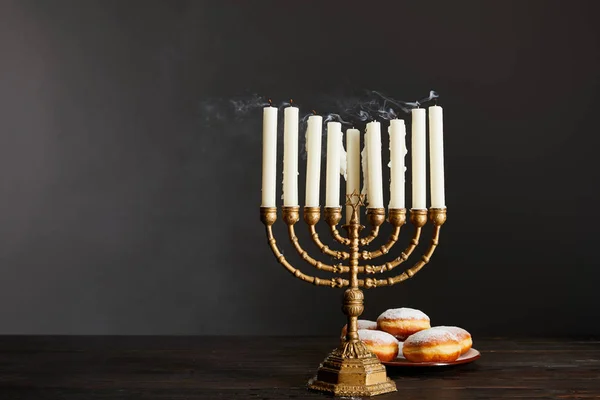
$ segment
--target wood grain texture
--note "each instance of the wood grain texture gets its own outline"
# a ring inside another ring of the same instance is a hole
[[[320,394],[307,391],[304,386],[325,356],[336,344],[334,338],[262,337],[132,337],[2,336],[0,340],[0,399],[7,399],[174,399],[286,399],[327,398]],[[583,399],[600,398],[600,340],[519,340],[498,338],[485,340],[475,340],[475,347],[482,352],[482,358],[472,364],[443,368],[388,368],[388,374],[397,382],[398,392],[377,397],[383,399],[487,399],[508,398],[531,399]]]

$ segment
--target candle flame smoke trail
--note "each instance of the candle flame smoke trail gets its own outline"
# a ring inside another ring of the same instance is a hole
[[[369,113],[363,110],[359,110],[357,116],[359,120],[360,121],[362,122],[372,119]]]
[[[253,94],[250,98],[246,98],[230,99],[229,101],[234,110],[235,114],[246,114],[258,108],[265,107],[272,105],[272,101],[270,98],[266,98],[257,94]]]
[[[343,125],[352,125],[352,123],[344,120],[339,114],[334,113],[330,113],[323,119],[323,123],[332,122],[339,122]]]
[[[323,124],[334,120],[346,126],[377,120],[388,120],[397,118],[400,112],[409,113],[413,109],[421,106],[439,97],[438,93],[431,90],[428,96],[415,101],[408,102],[395,99],[375,90],[364,91],[362,96],[316,96],[312,106],[322,110],[327,110],[331,111],[323,114]],[[249,96],[226,99],[212,99],[201,102],[199,109],[202,119],[206,123],[223,122],[233,120],[245,120],[250,117],[254,118],[258,109],[268,106],[274,106],[274,102],[269,98],[255,93]],[[280,110],[291,105],[298,106],[294,100],[280,102],[277,106]],[[305,128],[308,116],[314,113],[311,109],[308,114],[302,117],[300,121],[300,129]]]
[[[313,109],[323,110],[323,124],[333,121],[339,122],[346,128],[357,127],[358,129],[367,122],[379,120],[390,120],[398,117],[400,112],[409,113],[413,109],[435,100],[440,96],[432,89],[427,96],[416,101],[408,102],[395,99],[375,90],[366,90],[361,93],[329,95],[315,95],[305,110],[295,101],[286,96],[287,101],[279,102],[271,96],[263,96],[256,93],[230,98],[211,98],[205,99],[199,103],[198,110],[199,124],[203,130],[216,130],[231,135],[247,138],[254,141],[260,141],[260,126],[262,115],[261,109],[268,106],[278,107],[281,119],[284,108],[293,105],[306,112],[299,118],[299,132],[306,132],[308,118],[315,113]],[[301,145],[301,158],[306,159],[306,147]],[[325,125],[322,134],[326,135]],[[304,134],[299,136],[304,139]]]
[[[372,91],[373,94],[384,100],[383,107],[384,107],[389,103],[395,106],[401,110],[406,113],[410,113],[411,109],[417,108],[426,103],[434,99],[436,99],[440,96],[435,91],[431,90],[428,97],[412,102],[399,101],[384,95],[377,91]],[[383,114],[382,117],[384,119],[391,119],[387,117],[391,114],[383,109],[379,109],[377,113]],[[393,109],[388,109],[393,112]],[[395,118],[395,116],[391,118]]]
[[[380,117],[386,120],[396,119],[397,115],[392,108],[390,108],[386,111],[387,110],[378,110],[378,113]]]
[[[431,90],[429,96],[419,101],[420,104],[431,101],[431,100],[435,100],[440,97],[439,96],[438,93],[433,90]]]

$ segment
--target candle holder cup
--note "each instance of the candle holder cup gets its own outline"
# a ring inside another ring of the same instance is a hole
[[[387,376],[385,368],[358,338],[357,321],[364,309],[364,296],[362,288],[367,289],[394,285],[412,277],[429,262],[438,244],[441,226],[446,222],[446,208],[432,208],[428,210],[411,210],[409,219],[415,228],[413,237],[406,249],[394,260],[380,265],[373,265],[369,261],[389,252],[398,240],[401,228],[406,222],[406,209],[389,209],[387,219],[394,229],[388,241],[377,250],[371,251],[360,249],[370,244],[378,235],[379,227],[386,221],[385,208],[368,208],[367,215],[371,230],[368,236],[361,237],[360,233],[364,228],[359,222],[358,216],[365,199],[363,195],[355,193],[347,196],[346,206],[352,206],[352,216],[350,222],[342,227],[348,232],[346,237],[342,236],[336,228],[342,217],[342,207],[325,207],[325,220],[335,241],[347,247],[348,251],[333,250],[321,242],[315,228],[320,219],[321,207],[304,207],[303,218],[309,229],[312,240],[323,253],[337,260],[339,264],[328,264],[315,260],[300,245],[295,232],[295,225],[300,219],[300,207],[282,207],[282,219],[287,226],[290,240],[303,260],[318,269],[342,276],[324,279],[304,274],[288,262],[278,247],[272,231],[272,225],[276,222],[278,209],[274,207],[261,207],[261,220],[266,228],[267,238],[272,251],[279,262],[296,277],[313,285],[337,288],[348,288],[344,291],[342,309],[348,320],[346,337],[342,338],[340,345],[327,356],[318,369],[316,376],[308,382],[308,388],[340,396],[371,396],[396,391],[396,384]],[[406,261],[418,245],[422,229],[429,219],[434,228],[432,241],[427,251],[415,265],[396,276],[381,279],[370,276],[392,270]],[[366,276],[359,280],[359,274]]]

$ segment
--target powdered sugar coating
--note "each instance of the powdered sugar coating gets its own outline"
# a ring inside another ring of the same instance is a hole
[[[363,320],[359,319],[358,321],[357,319],[357,326],[358,330],[364,329],[369,330],[373,330],[377,329],[377,322],[369,320]]]
[[[360,329],[358,331],[359,339],[363,341],[368,341],[374,344],[379,345],[385,345],[396,344],[398,343],[395,337],[387,333],[382,331],[374,330]]]
[[[389,309],[384,312],[379,316],[377,320],[425,320],[429,321],[430,319],[426,314],[419,310],[411,308],[403,307],[404,308]]]
[[[462,328],[455,326],[439,326],[435,328],[438,328],[447,330],[455,334],[459,340],[461,336],[467,337],[471,336],[469,332]]]
[[[405,342],[404,341],[405,346],[418,346],[428,344],[432,342],[454,342],[458,343],[459,340],[456,335],[449,330],[445,329],[442,327],[436,327],[423,330],[418,332],[408,337]]]

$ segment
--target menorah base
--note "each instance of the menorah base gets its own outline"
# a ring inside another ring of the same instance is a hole
[[[331,353],[327,357],[320,366],[316,376],[309,381],[308,388],[313,390],[330,393],[336,396],[345,396],[349,397],[356,396],[361,397],[372,396],[397,391],[395,382],[387,377],[385,366],[383,366],[375,355],[371,354],[357,358],[349,358],[343,357],[338,348]]]

